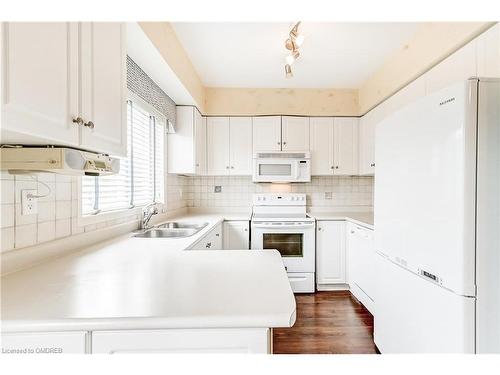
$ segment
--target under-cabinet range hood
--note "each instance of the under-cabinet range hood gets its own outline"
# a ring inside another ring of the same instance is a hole
[[[120,160],[107,155],[63,147],[38,147],[16,146],[8,146],[4,145],[0,150],[0,164],[1,170],[7,170],[12,174],[18,174],[36,172],[48,172],[69,175],[81,175],[94,176],[109,175],[118,173],[120,168]]]

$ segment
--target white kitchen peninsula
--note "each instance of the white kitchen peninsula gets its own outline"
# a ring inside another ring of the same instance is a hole
[[[272,327],[291,327],[295,321],[296,307],[294,297],[279,253],[272,251],[186,251],[182,248],[174,249],[169,241],[164,239],[137,239],[129,235],[2,277],[2,346],[4,351],[35,350],[56,347],[56,351],[88,353],[109,352],[247,352],[272,353]]]

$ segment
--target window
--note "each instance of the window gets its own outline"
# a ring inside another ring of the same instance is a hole
[[[164,186],[164,144],[166,128],[164,117],[153,110],[147,109],[147,105],[130,100],[127,103],[127,134],[128,138],[127,157],[120,160],[120,172],[115,175],[95,177],[82,176],[82,215],[88,215],[143,206],[152,202],[163,202]]]

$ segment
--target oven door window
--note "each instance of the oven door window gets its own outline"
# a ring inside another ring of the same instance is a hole
[[[272,164],[274,163],[267,164],[261,163],[263,164],[259,164],[259,175],[262,176],[291,176],[292,170],[292,165],[288,163],[286,164]]]
[[[276,249],[281,253],[282,257],[303,257],[303,233],[263,233],[263,249]]]

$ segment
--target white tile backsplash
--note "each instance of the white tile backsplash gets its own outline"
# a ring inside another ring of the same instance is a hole
[[[264,183],[257,184],[252,182],[251,177],[188,177],[186,199],[188,207],[243,207],[248,208],[252,203],[252,197],[253,193],[272,192],[284,192],[307,193],[307,205],[314,207],[320,207],[373,206],[373,177],[360,177],[356,176],[350,177],[329,176],[313,177],[311,183],[278,184]],[[221,186],[222,190],[219,194],[214,192],[215,186]],[[327,194],[332,199],[326,199]]]

